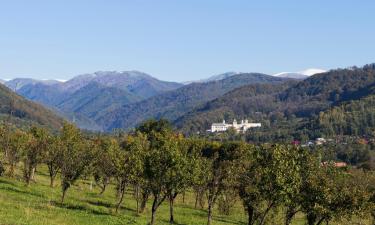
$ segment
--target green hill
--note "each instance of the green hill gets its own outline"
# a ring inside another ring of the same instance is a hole
[[[26,126],[32,124],[37,124],[48,127],[54,129],[59,129],[63,123],[63,119],[57,116],[51,111],[38,104],[31,101],[27,100],[20,96],[16,94],[6,87],[0,83],[0,110],[1,120],[7,120],[19,126]]]

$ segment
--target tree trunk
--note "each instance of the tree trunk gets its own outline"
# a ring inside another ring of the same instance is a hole
[[[196,193],[195,200],[195,206],[194,206],[196,210],[198,203],[198,193]]]
[[[270,203],[270,204],[263,214],[262,219],[261,217],[260,225],[263,225],[265,221],[265,219],[268,213],[273,206],[273,203]]]
[[[174,222],[174,207],[173,209],[174,205],[174,199],[172,195],[169,196],[170,213],[170,221],[169,221],[172,225]]]
[[[142,199],[140,209],[140,213],[143,213],[146,207],[147,202],[149,195],[147,191],[143,191],[142,194]]]
[[[65,189],[64,187],[63,189],[61,201],[61,204],[63,204],[65,199],[66,191],[67,193],[67,188]]]
[[[318,221],[317,225],[319,225],[323,222],[325,218],[323,217]]]
[[[185,190],[183,193],[183,197],[182,195],[183,199],[182,197],[182,202],[185,203]]]
[[[136,211],[138,215],[139,213],[139,185],[136,185],[135,189],[136,188],[135,192],[136,190]]]
[[[293,218],[297,212],[295,208],[293,207],[288,207],[287,210],[285,218],[285,225],[287,225],[291,224],[291,222]]]
[[[100,189],[101,187],[101,192],[98,194],[101,195],[105,192],[107,186],[110,182],[110,178],[106,177],[105,177],[103,181],[103,186],[100,186],[99,184]]]
[[[14,163],[10,163],[10,168],[9,175],[10,177],[14,177],[15,165]]]
[[[212,221],[212,205],[210,201],[208,204],[208,218],[207,225],[211,225]]]
[[[157,199],[158,199],[155,195],[154,200],[152,206],[152,213],[150,225],[154,225],[155,221],[156,212],[157,208]]]
[[[54,185],[55,176],[50,176],[50,187],[52,187],[53,189]]]
[[[100,195],[101,195],[105,192],[107,185],[106,183],[103,183],[103,186],[100,186],[101,190],[99,194]]]
[[[253,207],[249,206],[247,207],[248,219],[248,225],[252,225],[253,223],[254,210]]]
[[[30,180],[35,181],[35,175],[36,167],[32,167],[30,176]]]
[[[124,184],[120,184],[120,196],[119,196],[120,198],[118,203],[116,207],[116,213],[117,213],[123,201],[123,200],[125,193],[125,189],[126,185]]]
[[[311,213],[308,213],[306,217],[308,224],[309,225],[315,225],[315,223],[317,219],[316,215]]]

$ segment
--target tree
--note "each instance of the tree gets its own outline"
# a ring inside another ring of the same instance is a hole
[[[29,185],[31,180],[33,179],[36,168],[39,163],[41,163],[44,156],[49,146],[49,142],[50,136],[47,130],[44,129],[39,127],[34,126],[29,130],[30,136],[30,141],[28,147],[25,149],[24,154],[24,177],[27,184],[28,185]]]
[[[129,182],[135,186],[136,203],[137,207],[136,211],[139,213],[139,193],[141,188],[145,183],[143,175],[144,175],[144,164],[145,156],[149,148],[149,142],[146,136],[140,132],[136,132],[133,136],[130,136],[122,147],[126,150],[129,158],[128,169],[129,173],[128,178]]]
[[[248,145],[242,142],[229,142],[222,145],[216,142],[212,142],[207,145],[203,150],[203,157],[208,158],[206,166],[210,169],[207,175],[207,185],[206,183],[208,206],[208,217],[207,224],[210,225],[212,222],[212,218],[213,208],[215,204],[217,199],[223,191],[228,188],[232,188],[237,185],[237,176],[239,175],[244,162],[245,157],[248,151]]]
[[[140,178],[143,174],[143,160],[145,152],[148,148],[148,142],[145,136],[140,133],[138,133],[133,136],[125,136],[121,143],[121,149],[117,142],[113,139],[111,140],[110,149],[112,165],[114,169],[114,173],[118,184],[118,188],[119,200],[116,206],[116,213],[120,207],[122,203],[127,185],[132,183],[139,184],[141,178]]]
[[[103,194],[106,189],[107,185],[110,183],[110,179],[114,176],[116,171],[112,163],[112,159],[111,155],[114,147],[118,143],[114,143],[112,138],[106,137],[98,137],[98,138],[94,140],[94,143],[97,147],[97,152],[95,155],[95,157],[93,165],[93,173],[96,184],[100,187],[101,191],[100,190],[100,195]]]
[[[245,171],[240,177],[239,194],[243,202],[248,214],[248,224],[264,224],[268,213],[274,208],[280,205],[290,202],[290,196],[294,194],[299,189],[301,180],[299,172],[299,151],[293,147],[280,145],[263,145],[255,147],[249,160]]]
[[[180,147],[180,137],[173,133],[155,133],[153,136],[153,143],[145,159],[144,169],[144,175],[149,189],[153,196],[151,223],[149,224],[153,225],[155,221],[155,217],[157,209],[167,197],[172,201],[184,181],[181,180],[185,178],[184,169],[187,162]],[[173,218],[173,201],[171,205],[171,215]]]
[[[192,148],[189,147],[189,141],[185,140],[179,134],[173,137],[177,143],[177,146],[173,146],[170,149],[174,155],[173,156],[173,165],[171,165],[170,171],[166,175],[166,191],[167,197],[169,201],[170,211],[170,224],[174,223],[174,201],[178,194],[182,193],[184,191],[192,185],[196,172],[195,168],[196,168],[195,162],[196,163],[198,157],[200,157],[201,153]]]
[[[51,136],[48,141],[48,147],[43,157],[43,162],[47,165],[50,178],[50,187],[54,187],[54,182],[57,175],[61,168],[62,163],[61,162],[63,156],[63,152],[64,148],[63,143],[60,136]]]
[[[334,219],[350,218],[354,215],[360,215],[368,208],[370,200],[370,196],[367,189],[368,184],[366,176],[358,172],[353,173],[353,170],[346,174],[340,169],[335,167],[333,163],[321,165],[319,167],[311,168],[310,172],[304,181],[303,194],[302,210],[306,215],[308,225],[319,225],[324,222],[328,222]]]
[[[92,156],[91,147],[93,147],[92,143],[91,143],[83,138],[79,130],[73,125],[65,123],[62,129],[60,138],[62,143],[62,152],[60,162],[62,181],[61,179],[62,192],[62,196],[61,201],[63,204],[67,190],[75,183],[86,170],[92,162],[93,157]]]
[[[22,158],[22,157],[28,146],[30,141],[30,137],[27,133],[17,129],[9,134],[10,135],[9,139],[7,156],[7,160],[10,166],[9,176],[13,178],[14,174],[15,168],[17,164]]]

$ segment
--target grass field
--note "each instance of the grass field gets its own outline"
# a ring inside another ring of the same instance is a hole
[[[80,181],[69,190],[64,204],[59,204],[61,193],[60,187],[50,188],[46,169],[41,167],[36,176],[36,182],[27,188],[22,180],[20,170],[17,178],[12,178],[0,177],[0,224],[50,225],[57,224],[61,225],[84,224],[90,225],[103,224],[147,224],[150,217],[150,201],[144,213],[137,215],[135,211],[136,207],[136,202],[130,193],[127,193],[125,200],[120,211],[116,214],[114,210],[115,198],[115,191],[112,185],[103,195],[99,195],[99,189],[94,187],[90,192],[88,182]],[[177,224],[206,224],[206,210],[202,209],[194,209],[194,199],[192,194],[188,193],[183,204],[181,197],[176,199],[175,210],[175,219]],[[240,201],[238,201],[230,216],[222,216],[215,210],[213,224],[218,225],[241,224],[246,224],[246,216]],[[166,201],[158,210],[157,215],[157,224],[169,224],[169,209]],[[303,215],[298,215],[293,224],[304,224]],[[352,221],[347,223],[337,223],[340,224],[367,224]]]

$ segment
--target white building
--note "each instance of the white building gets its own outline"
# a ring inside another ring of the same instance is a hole
[[[237,123],[235,119],[232,124],[226,124],[224,119],[222,123],[213,123],[211,127],[211,132],[221,132],[225,131],[230,128],[232,128],[236,130],[238,132],[246,132],[248,129],[256,127],[261,127],[261,123],[249,123],[248,120],[243,121],[242,119],[241,123]]]

